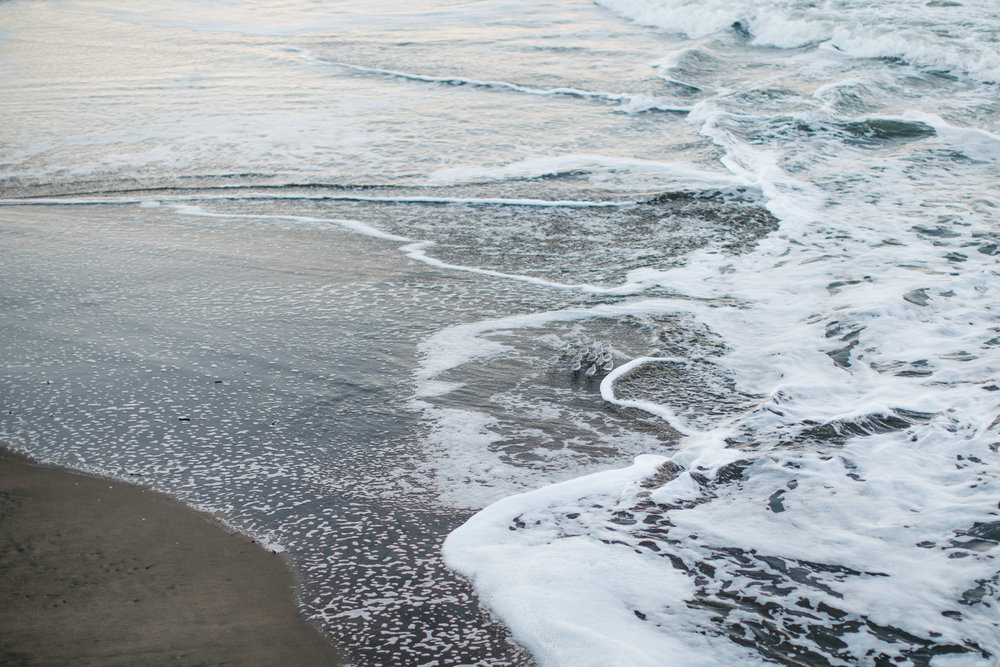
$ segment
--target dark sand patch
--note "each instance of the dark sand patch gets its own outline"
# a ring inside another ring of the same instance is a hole
[[[226,529],[207,515],[198,513],[161,494],[130,485],[33,463],[22,457],[0,449],[0,663],[7,665],[58,664],[146,665],[245,664],[331,665],[341,663],[333,647],[299,614],[294,598],[293,579],[279,556]]]

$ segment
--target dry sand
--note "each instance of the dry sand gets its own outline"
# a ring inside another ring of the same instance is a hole
[[[0,449],[0,663],[7,665],[95,664],[106,665],[322,665],[341,664],[336,652],[296,610],[292,577],[281,557],[226,529],[209,516],[191,510],[164,495],[126,484],[37,464]]]

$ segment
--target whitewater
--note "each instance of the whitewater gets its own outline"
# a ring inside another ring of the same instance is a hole
[[[992,1],[579,0],[374,3],[248,0],[202,3],[174,0],[144,9],[111,0],[0,3],[0,254],[4,276],[0,439],[40,460],[134,481],[165,491],[288,554],[301,583],[300,608],[357,664],[721,665],[982,665],[1000,662],[1000,10]]]

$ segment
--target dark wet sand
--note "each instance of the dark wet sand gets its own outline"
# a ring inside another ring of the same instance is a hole
[[[0,665],[94,664],[107,665],[322,665],[341,664],[333,647],[299,614],[294,599],[293,580],[281,557],[162,494],[121,483],[38,464],[0,449]]]

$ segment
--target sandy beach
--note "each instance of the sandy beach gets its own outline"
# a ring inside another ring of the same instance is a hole
[[[38,464],[6,450],[0,450],[0,629],[0,662],[6,665],[63,664],[144,665],[271,664],[326,665],[341,664],[335,649],[299,614],[295,601],[294,580],[280,556],[164,495],[130,485]]]

